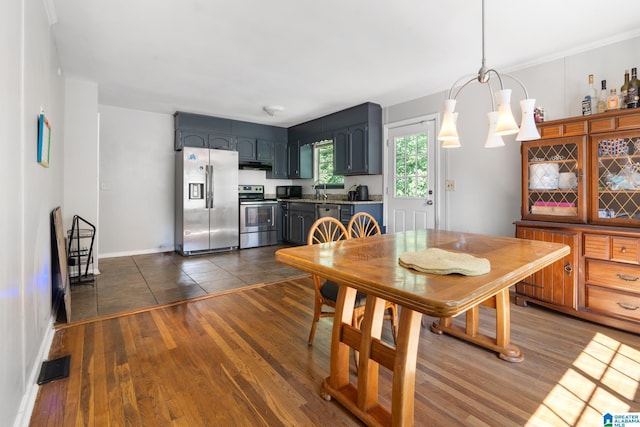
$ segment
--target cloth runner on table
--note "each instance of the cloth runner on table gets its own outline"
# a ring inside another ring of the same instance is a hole
[[[469,254],[452,252],[447,251],[437,248],[427,248],[429,249],[412,252],[406,252],[400,255],[399,262],[401,266],[413,269],[422,272],[441,275],[456,273],[468,276],[476,276],[486,274],[490,272],[491,268],[489,260],[484,258],[479,258]]]

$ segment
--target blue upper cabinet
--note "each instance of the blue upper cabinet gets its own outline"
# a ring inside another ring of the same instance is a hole
[[[304,144],[299,140],[290,141],[288,144],[288,165],[287,169],[288,173],[288,178],[295,179],[308,179],[313,178],[313,147],[311,143]]]
[[[273,173],[268,174],[270,178],[286,178],[286,159],[287,129],[285,128],[195,114],[180,112],[176,112],[174,116],[175,130],[175,150],[179,152],[184,146],[239,151],[239,163],[240,167],[258,167],[269,170],[278,155],[278,169]]]
[[[209,148],[236,151],[237,143],[236,138],[230,135],[225,135],[209,134]]]
[[[373,175],[382,173],[382,114],[380,104],[366,103],[330,115],[325,117],[324,131],[331,130],[334,146],[334,173],[342,175]]]
[[[274,158],[274,147],[275,141],[260,139],[256,139],[256,160],[260,162],[272,163]]]
[[[185,146],[190,147],[204,148],[208,148],[208,134],[206,131],[190,130],[184,130],[176,129],[175,134],[175,139],[176,147],[180,145],[180,149]]]
[[[235,139],[231,133],[231,120],[196,114],[177,112],[174,115],[175,134],[174,149],[178,151],[185,147],[214,148],[218,149],[237,150]]]
[[[263,164],[272,164],[274,157],[274,144],[277,142],[286,142],[286,139],[277,141],[268,140],[243,137],[238,137],[237,142],[240,162],[241,161],[257,162]]]
[[[267,178],[289,179],[313,178],[313,142],[332,140],[334,147],[334,170],[336,174],[347,175],[370,175],[382,173],[382,111],[380,105],[372,103],[365,103],[288,128],[260,124],[181,112],[174,113],[175,129],[175,150],[179,151],[185,146],[231,150],[239,152],[240,167],[257,167],[268,170]]]
[[[363,123],[335,131],[333,135],[334,145],[334,173],[338,175],[360,175],[382,173],[375,169],[369,167],[370,156],[369,155],[369,144],[368,123]]]
[[[334,148],[334,173],[342,175],[370,175],[382,173],[382,110],[380,105],[372,103],[366,103],[353,107],[289,128],[289,140],[291,145],[298,141],[298,150],[305,144],[329,139],[333,140]],[[297,166],[297,169],[290,169],[290,178],[300,178],[299,173],[300,165],[294,160],[289,159],[290,164]],[[290,146],[289,155],[295,154],[295,147]]]
[[[240,161],[246,160],[247,161],[256,161],[256,138],[239,137],[237,140],[238,154]]]
[[[288,145],[286,141],[278,141],[273,143],[273,158],[272,169],[266,172],[266,177],[272,179],[288,179],[288,168],[287,153]]]

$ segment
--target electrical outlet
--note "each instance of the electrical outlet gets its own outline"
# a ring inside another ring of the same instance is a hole
[[[455,180],[445,180],[445,190],[448,191],[455,191]]]

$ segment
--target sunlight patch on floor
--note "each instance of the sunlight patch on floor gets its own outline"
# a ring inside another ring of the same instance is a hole
[[[572,367],[568,369],[528,421],[527,426],[587,426],[602,425],[604,413],[629,413],[630,405],[626,402],[634,399],[640,385],[640,352],[598,332],[575,360]]]

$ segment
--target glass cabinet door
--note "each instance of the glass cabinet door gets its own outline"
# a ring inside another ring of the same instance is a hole
[[[572,137],[566,138],[522,143],[523,174],[522,191],[523,196],[522,215],[523,219],[566,222],[586,222],[585,185],[583,178],[583,168],[585,152],[585,137]]]
[[[592,185],[594,196],[590,214],[591,222],[601,224],[638,226],[640,219],[640,131],[630,131],[595,136],[591,136],[592,170]]]

